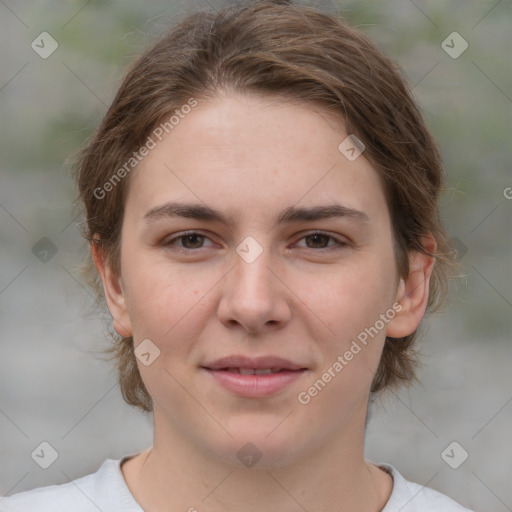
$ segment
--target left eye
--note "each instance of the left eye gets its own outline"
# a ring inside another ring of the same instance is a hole
[[[203,248],[204,240],[210,240],[207,236],[196,232],[189,232],[173,238],[164,243],[165,246],[176,246],[181,249],[191,250]],[[340,247],[348,244],[331,235],[321,232],[315,232],[304,236],[299,240],[306,240],[306,248],[313,249],[324,249],[338,245]],[[176,241],[181,241],[181,244],[177,245]],[[334,241],[334,244],[329,245],[330,241]]]
[[[329,239],[330,240],[335,242],[334,246],[340,246],[348,245],[337,238],[325,233],[319,232],[311,233],[301,238],[301,240],[310,240],[312,241],[311,245],[306,242],[306,248],[321,249],[328,248]]]

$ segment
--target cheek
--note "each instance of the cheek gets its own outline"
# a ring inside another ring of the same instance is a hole
[[[158,339],[171,330],[178,321],[194,304],[189,304],[191,283],[187,287],[179,272],[175,271],[155,252],[138,247],[127,232],[123,239],[122,253],[122,271],[127,310],[134,330],[134,338],[136,343],[145,338]]]
[[[392,291],[394,274],[386,261],[376,257],[371,265],[366,261],[365,265],[351,267],[345,271],[340,270],[324,281],[324,292],[317,288],[310,288],[308,306],[313,310],[313,305],[317,308],[318,316],[325,320],[334,334],[324,328],[324,335],[314,340],[322,354],[321,363],[308,382],[301,388],[300,393],[296,398],[301,412],[311,428],[326,436],[337,432],[340,426],[349,422],[351,418],[358,414],[364,417],[366,410],[366,404],[375,372],[378,366],[385,338],[385,321],[381,320],[381,315],[386,313],[392,305]],[[386,317],[389,321],[395,315],[391,314]]]
[[[177,264],[171,263],[164,253],[153,251],[130,251],[128,242],[126,254],[132,254],[125,258],[123,270],[127,286],[127,307],[133,329],[135,345],[148,338],[158,346],[161,352],[158,362],[181,372],[179,365],[184,365],[191,354],[207,323],[215,313],[211,300],[215,293],[215,288],[222,276],[222,269],[214,270],[212,266]]]
[[[158,402],[168,402],[179,411],[190,407],[190,398],[179,383],[186,382],[190,368],[188,362],[207,320],[204,307],[207,296],[201,300],[216,281],[211,272],[185,272],[152,255],[147,255],[126,262],[124,272],[128,286],[128,298],[127,305],[133,329],[133,335],[136,347],[144,340],[149,339],[157,348],[158,355],[151,364],[146,366],[140,358],[137,362],[141,376],[151,396]]]
[[[388,264],[380,258],[367,258],[358,265],[350,265],[345,268],[341,267],[329,274],[316,281],[314,287],[309,284],[303,300],[331,330],[331,334],[340,339],[349,339],[355,336],[362,330],[375,322],[392,304],[392,300],[394,296],[394,273]]]
[[[194,279],[185,279],[183,273],[170,272],[164,268],[153,267],[153,270],[136,275],[132,275],[128,303],[129,314],[132,320],[135,339],[142,337],[150,337],[167,342],[174,337],[175,333],[184,329],[196,325],[198,315],[202,310],[200,299],[206,293],[203,289],[204,281],[196,286]]]
[[[323,282],[323,286],[310,288],[305,302],[330,329],[323,328],[322,336],[315,336],[315,341],[322,353],[322,361],[318,373],[331,372],[324,377],[333,393],[326,393],[325,399],[340,400],[336,393],[343,393],[344,389],[351,388],[353,396],[365,392],[369,388],[380,359],[386,334],[386,326],[393,319],[394,280],[395,276],[392,258],[373,257],[367,259],[359,265],[353,265],[344,269],[339,269]]]

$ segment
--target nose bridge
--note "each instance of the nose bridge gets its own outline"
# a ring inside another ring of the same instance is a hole
[[[261,245],[252,237],[248,237],[236,248],[235,265],[233,279],[233,290],[238,296],[238,300],[255,300],[259,302],[269,301],[272,296],[271,290],[274,288],[274,283],[275,277],[269,268],[272,264],[272,255],[270,249]]]
[[[271,270],[274,263],[274,258],[270,249],[261,245],[253,237],[247,237],[235,250],[232,270],[228,275],[224,285],[218,311],[219,319],[227,324],[239,323],[249,331],[259,331],[266,325],[284,321],[288,316],[288,308],[284,294],[277,278]]]

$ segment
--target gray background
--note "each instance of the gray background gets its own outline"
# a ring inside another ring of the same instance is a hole
[[[79,234],[73,212],[74,186],[65,160],[91,134],[112,99],[126,66],[165,29],[171,17],[186,10],[181,3],[169,1],[0,1],[0,118],[1,122],[0,251],[0,495],[68,480],[96,470],[106,457],[117,458],[151,444],[151,420],[122,403],[113,370],[100,351],[107,346],[108,319],[93,307],[93,300],[78,271],[86,247]],[[443,217],[450,235],[458,240],[464,273],[452,286],[450,305],[425,322],[421,347],[424,365],[420,372],[421,383],[386,397],[374,406],[367,436],[367,458],[395,465],[407,478],[440,490],[476,510],[512,511],[512,459],[511,304],[512,200],[505,197],[504,190],[512,185],[511,173],[512,83],[510,49],[512,45],[512,0],[355,1],[319,2],[328,10],[339,4],[350,21],[370,36],[380,48],[401,64],[433,132],[441,147],[448,175],[448,186],[443,199]],[[31,43],[42,31],[50,32],[60,46],[48,59],[42,59],[31,49]],[[45,471],[32,460],[31,453],[43,441],[50,442],[60,457]],[[441,458],[442,451],[455,440],[470,454],[458,469],[452,469]],[[441,42],[455,30],[469,43],[469,48],[455,60],[442,49]],[[58,251],[46,264],[35,257],[31,249],[43,236],[50,239]]]

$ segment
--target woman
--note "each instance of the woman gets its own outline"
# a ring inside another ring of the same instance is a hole
[[[198,12],[186,18],[137,60],[127,75],[101,125],[83,153],[76,178],[87,217],[85,236],[90,240],[92,260],[119,338],[115,341],[121,389],[126,402],[154,414],[154,446],[120,461],[107,460],[97,472],[67,484],[42,488],[2,499],[0,510],[147,511],[309,510],[328,511],[467,511],[446,496],[408,481],[390,464],[375,464],[364,459],[365,423],[370,395],[413,380],[415,335],[427,309],[433,309],[443,297],[452,259],[438,213],[438,195],[444,181],[439,153],[395,65],[340,17],[284,2],[264,1],[211,14]]]

